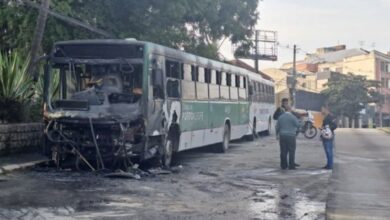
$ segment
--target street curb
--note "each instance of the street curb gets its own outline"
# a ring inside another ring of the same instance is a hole
[[[11,164],[0,167],[0,175],[16,171],[23,170],[30,168],[42,163],[44,163],[50,161],[46,159],[44,160],[39,160],[23,163],[15,164]]]
[[[378,130],[382,131],[389,135],[390,135],[390,130],[389,129],[385,129],[379,128]]]

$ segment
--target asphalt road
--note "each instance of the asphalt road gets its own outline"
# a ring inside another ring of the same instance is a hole
[[[327,215],[328,219],[351,219],[355,220],[362,219],[390,219],[390,135],[386,134],[382,131],[366,129],[354,130],[338,129],[336,139],[336,161],[332,178],[327,206]]]
[[[183,166],[179,173],[146,177],[140,180],[126,179],[110,179],[91,173],[80,173],[69,171],[58,171],[54,169],[32,170],[10,174],[6,176],[0,177],[0,219],[35,219],[39,220],[50,219],[161,219],[203,219],[230,219],[235,220],[240,219],[293,219],[325,219],[325,204],[327,196],[327,188],[331,172],[319,169],[325,164],[325,156],[318,138],[309,141],[301,137],[298,139],[297,161],[302,166],[297,170],[291,170],[282,171],[279,167],[279,148],[274,136],[260,138],[253,142],[240,141],[232,144],[227,154],[218,154],[207,148],[179,153],[177,163]]]

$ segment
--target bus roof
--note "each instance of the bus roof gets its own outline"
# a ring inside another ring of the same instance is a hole
[[[88,39],[86,40],[73,40],[56,42],[55,46],[63,45],[92,44],[133,44],[145,45],[148,51],[150,52],[159,54],[174,58],[174,59],[183,60],[189,61],[205,67],[213,67],[222,71],[227,71],[235,74],[239,73],[240,74],[244,73],[246,75],[252,80],[259,81],[271,85],[274,83],[269,80],[265,79],[259,74],[250,71],[244,68],[239,67],[231,64],[222,62],[188,53],[187,52],[171,48],[154,43],[145,41],[140,41],[133,39]]]

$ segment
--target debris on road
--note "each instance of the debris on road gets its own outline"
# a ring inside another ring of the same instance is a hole
[[[172,174],[172,171],[160,168],[152,168],[154,169],[150,169],[147,171],[151,174],[156,175],[163,175]]]
[[[209,176],[216,177],[220,176],[218,174],[207,171],[200,171],[199,174]]]
[[[138,174],[137,174],[130,172],[126,172],[122,170],[118,170],[112,173],[105,174],[104,177],[111,178],[116,178],[133,179],[140,180],[141,178],[142,177]]]

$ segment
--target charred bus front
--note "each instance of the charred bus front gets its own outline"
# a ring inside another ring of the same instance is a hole
[[[76,41],[62,42],[55,44],[45,69],[44,86],[45,101],[44,106],[44,117],[46,125],[45,136],[45,153],[53,158],[58,166],[65,166],[88,167],[93,170],[104,168],[108,168],[125,165],[130,165],[130,161],[134,156],[144,160],[155,156],[159,153],[164,136],[160,135],[148,138],[147,130],[148,100],[148,61],[145,57],[145,45],[135,41],[107,40],[105,41]],[[160,123],[164,120],[159,119],[159,126],[154,130],[160,131],[164,125]]]

